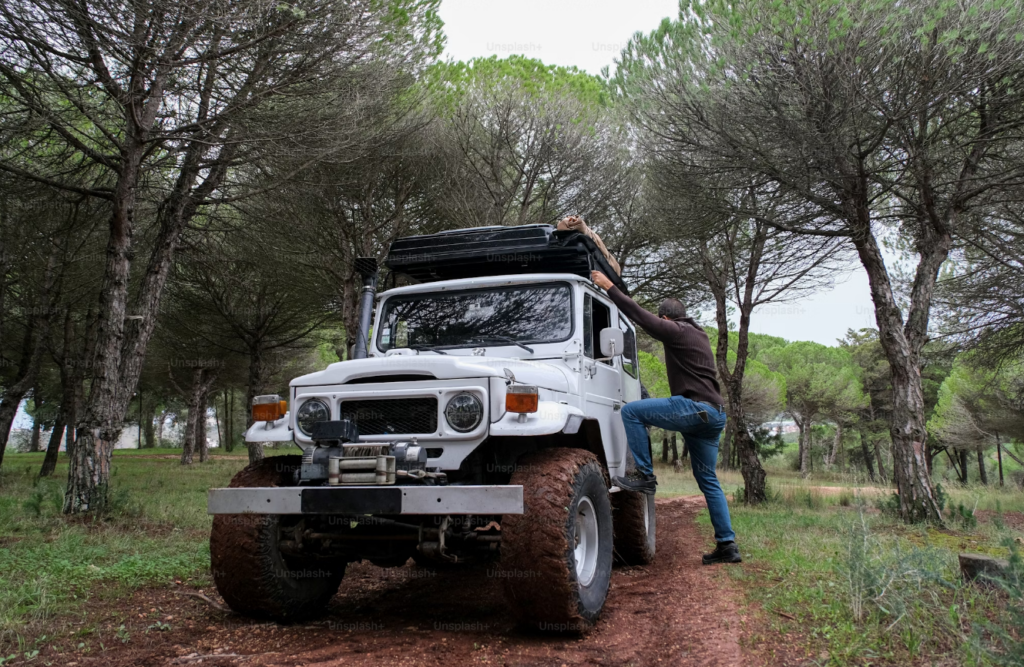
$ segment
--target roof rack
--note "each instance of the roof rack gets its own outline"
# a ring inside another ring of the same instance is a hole
[[[592,270],[602,271],[622,291],[628,294],[628,289],[620,276],[612,269],[594,241],[579,231],[559,230],[547,223],[511,227],[495,226],[450,230],[433,234],[404,237],[393,242],[384,263],[392,272],[404,274],[420,282],[527,273],[569,273],[589,278]]]

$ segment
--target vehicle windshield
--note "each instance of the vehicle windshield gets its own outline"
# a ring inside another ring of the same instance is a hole
[[[568,339],[572,333],[571,290],[566,284],[547,284],[472,290],[449,293],[434,293],[392,297],[386,301],[377,338],[378,349],[410,348],[417,349],[454,347],[514,345],[518,343],[560,342]]]

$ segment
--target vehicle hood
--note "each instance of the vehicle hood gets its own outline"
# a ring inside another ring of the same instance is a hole
[[[564,372],[555,365],[542,361],[516,360],[498,357],[445,356],[432,354],[419,355],[400,355],[345,361],[332,364],[324,370],[295,378],[290,382],[291,386],[319,386],[339,384],[376,377],[399,375],[424,375],[424,381],[431,377],[444,380],[465,378],[506,377],[505,368],[513,373],[517,381],[564,393],[569,391],[569,382]]]

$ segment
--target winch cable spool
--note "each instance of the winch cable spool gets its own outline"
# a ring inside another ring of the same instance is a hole
[[[373,444],[357,443],[349,444],[347,443],[342,445],[344,457],[373,457],[390,455],[391,451],[390,445],[386,444]]]

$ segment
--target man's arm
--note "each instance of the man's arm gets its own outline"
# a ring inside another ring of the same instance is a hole
[[[605,289],[611,299],[627,317],[641,327],[650,335],[658,341],[663,342],[679,334],[679,327],[676,323],[659,318],[637,304],[629,297],[623,293],[602,273],[596,271],[592,273],[592,278],[597,285]]]

